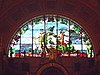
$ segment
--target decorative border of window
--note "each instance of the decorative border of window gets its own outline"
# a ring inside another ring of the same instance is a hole
[[[86,33],[81,26],[72,20],[66,17],[55,15],[46,15],[42,16],[36,17],[28,21],[24,24],[22,26],[14,35],[12,38],[9,46],[8,57],[26,57],[49,57],[50,59],[54,59],[58,56],[63,56],[86,57],[91,58],[89,57],[94,57],[93,47],[91,41],[89,37]]]

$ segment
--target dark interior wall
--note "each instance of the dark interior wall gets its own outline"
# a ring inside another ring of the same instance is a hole
[[[8,66],[4,66],[5,68],[5,75],[7,72],[7,75],[9,74],[12,75],[18,74],[19,75],[26,75],[27,70],[29,73],[30,71],[30,74],[34,75],[38,75],[42,73],[46,73],[43,71],[47,71],[48,73],[48,70],[46,70],[48,67],[51,72],[50,67],[52,68],[56,68],[57,72],[59,69],[61,74],[62,71],[64,74],[64,75],[75,75],[76,71],[80,72],[79,73],[79,75],[88,75],[88,73],[93,73],[95,70],[95,66],[94,64],[96,63],[92,63],[88,62],[91,60],[87,58],[83,58],[69,57],[65,57],[57,58],[56,63],[55,61],[51,61],[47,58],[31,58],[25,57],[27,58],[20,58],[12,59],[8,59],[8,62],[5,64]],[[55,74],[55,69],[54,72]],[[65,73],[66,71],[66,74]]]
[[[58,68],[52,67],[48,67],[50,68],[47,68],[44,70],[43,71],[41,74],[42,75],[64,75],[64,73],[60,70]]]
[[[98,0],[80,0],[0,0],[0,36],[4,37],[3,38],[3,46],[1,47],[5,48],[7,54],[7,51],[11,38],[13,35],[18,29],[21,25],[30,19],[35,17],[38,16],[48,14],[55,14],[64,16],[74,20],[75,21],[80,24],[89,35],[92,40],[93,46],[94,46],[95,56],[98,52],[99,49],[100,51],[100,30],[99,32],[100,26],[100,8],[100,1]],[[70,70],[68,71],[72,71],[71,69],[73,66],[72,67],[68,67],[66,64],[67,61],[67,64],[68,63],[67,59],[66,61],[65,63],[65,61],[60,64],[62,64],[70,69]],[[97,65],[97,69],[100,69],[99,66],[100,66],[99,63],[100,58],[98,59],[95,57],[98,62]],[[0,74],[1,72],[2,67],[1,59],[0,62]],[[83,63],[83,67],[84,66],[86,63]],[[33,64],[31,60],[30,63],[31,64]],[[41,60],[36,61],[38,62]],[[33,67],[35,66],[30,65]],[[18,63],[19,65],[21,64],[19,63]],[[71,61],[70,61],[69,62],[73,62]],[[81,68],[83,69],[85,68]],[[32,71],[32,68],[31,69]]]

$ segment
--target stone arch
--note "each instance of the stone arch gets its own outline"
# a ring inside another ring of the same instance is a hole
[[[47,68],[52,67],[58,68],[60,70],[65,74],[63,75],[69,75],[68,71],[62,66],[60,64],[54,63],[49,63],[44,65],[40,68],[39,69],[36,73],[36,75],[41,75],[42,71],[43,71]]]

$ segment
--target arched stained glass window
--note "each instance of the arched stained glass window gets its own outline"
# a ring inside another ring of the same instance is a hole
[[[55,56],[69,56],[90,57],[94,57],[93,47],[91,41],[89,37],[83,29],[82,27],[72,20],[68,18],[62,16],[50,15],[44,15],[46,16],[41,16],[34,18],[30,20],[26,23],[22,25],[22,26],[14,35],[11,40],[8,53],[8,57],[23,57],[27,56],[34,57],[44,57],[42,56],[48,57],[54,53],[57,55]]]

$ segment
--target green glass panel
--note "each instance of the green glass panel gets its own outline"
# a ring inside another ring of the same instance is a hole
[[[74,25],[74,27],[73,28],[76,33],[79,33],[80,29],[78,26]]]
[[[65,22],[65,25],[68,25],[69,21],[67,19]]]
[[[29,28],[28,24],[26,25],[21,29],[24,31],[24,34]]]
[[[42,19],[39,19],[34,22],[35,24],[39,24],[41,20]]]
[[[56,18],[56,21],[59,22],[61,20],[58,18]]]
[[[61,19],[61,23],[60,21],[61,24],[65,24],[67,23],[63,20],[65,19]]]

